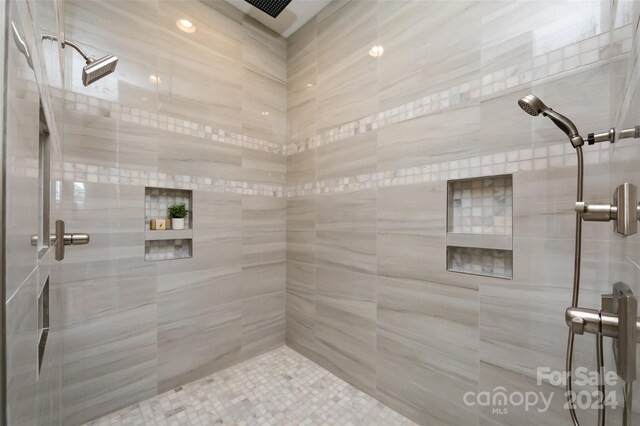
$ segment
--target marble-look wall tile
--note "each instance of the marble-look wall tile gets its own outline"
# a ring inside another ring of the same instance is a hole
[[[286,185],[286,159],[280,153],[271,153],[248,149],[243,149],[242,160],[243,178],[249,181],[273,184],[276,185]]]
[[[270,30],[261,23],[250,17],[245,15],[243,20],[244,34],[242,54],[243,64],[248,68],[264,76],[283,84],[287,84],[287,40],[283,37]]]
[[[355,174],[357,175],[376,172],[377,168],[376,160],[377,156],[377,136],[376,132],[368,132],[349,139],[335,146],[331,145],[327,145],[319,147],[316,154],[317,172],[317,176],[318,180],[332,179]]]
[[[319,363],[370,393],[375,392],[375,361],[374,352],[376,337],[375,306],[376,240],[375,227],[375,195],[372,191],[318,198],[316,206],[316,242],[315,323],[314,333]]]
[[[214,278],[201,284],[193,284],[179,293],[168,291],[160,295],[158,306],[164,313],[158,323],[158,392],[164,392],[221,369],[231,366],[239,361],[241,348],[241,302],[237,299],[228,303],[211,304],[211,301],[219,302],[230,297],[223,293],[233,293],[224,287],[238,286],[238,274]],[[196,280],[201,281],[205,275],[200,273]],[[185,308],[190,312],[189,316],[184,315]]]
[[[104,116],[98,116],[91,120],[87,119],[85,112],[77,111],[71,111],[67,108],[65,116],[64,136],[65,144],[65,161],[80,163],[86,163],[104,166],[111,166],[118,163],[121,167],[152,171],[157,170],[159,155],[158,139],[156,129],[147,129],[131,123],[124,123],[109,113]]]
[[[286,200],[278,198],[252,197],[243,197],[243,233],[242,292],[243,296],[242,309],[242,357],[245,359],[284,344],[285,334],[285,294]]]
[[[379,325],[377,340],[377,396],[383,402],[401,411],[421,424],[447,425],[454,424],[476,424],[477,415],[474,407],[467,407],[460,403],[465,392],[476,388],[477,379],[464,378],[464,373],[440,350],[439,346],[426,346],[418,341],[411,339],[411,334],[386,325]],[[478,365],[474,363],[466,367]],[[468,338],[472,339],[473,332]]]
[[[299,262],[311,263],[315,263],[316,225],[315,197],[287,199],[286,240],[286,259]]]
[[[474,277],[457,275],[446,271],[446,182],[435,184],[428,184],[399,187],[385,188],[378,191],[377,204],[377,228],[378,272],[380,276],[421,280],[477,289],[478,283]]]
[[[376,206],[375,191],[371,190],[316,198],[316,260],[318,265],[341,267],[355,272],[370,273],[376,273]]]
[[[271,78],[246,67],[242,71],[243,97],[243,125],[242,134],[249,136],[269,140],[282,145],[285,143],[287,105],[286,100],[286,83]]]
[[[288,107],[287,116],[287,143],[301,140],[312,135],[316,128],[315,118],[316,104],[317,69],[316,52],[317,27],[316,18],[313,18],[287,40],[288,51],[287,56],[287,103]]]
[[[288,260],[286,266],[286,343],[307,356],[313,359],[315,351],[315,284],[316,267],[314,264],[297,262]]]
[[[474,102],[459,108],[417,118],[382,128],[378,131],[378,171],[394,170],[406,167],[418,166],[434,162],[447,161],[466,156],[473,156],[481,153],[481,148],[478,144],[478,132],[480,125],[480,116],[481,110],[478,103]]]
[[[285,340],[285,291],[277,291],[259,296],[242,300],[242,359],[247,359],[267,351],[283,345]]]
[[[339,2],[332,10],[326,9],[318,16],[317,33],[317,129],[326,129],[367,115],[376,111],[377,103],[377,68],[376,59],[368,55],[368,51],[377,38],[377,3],[357,0],[348,2]]]
[[[316,154],[315,150],[289,155],[286,157],[287,164],[286,168],[287,172],[287,185],[294,185],[305,184],[311,186],[316,180]]]
[[[478,36],[481,32],[482,3],[463,1],[452,3],[416,0],[406,1],[388,1],[382,0],[378,2],[379,42],[386,50],[379,62],[379,101],[381,110],[385,110],[426,95],[434,93],[478,77],[480,66],[480,52],[481,40]]]
[[[316,361],[326,368],[369,393],[375,393],[376,378],[375,373],[376,369],[375,354],[376,337],[375,304],[376,296],[375,275],[357,272],[338,267],[317,266],[316,271],[315,322],[314,331],[316,354]]]
[[[156,326],[157,309],[154,303],[85,320],[64,331],[64,349],[65,353],[63,366],[64,414],[64,421],[73,424],[80,423],[87,419],[112,411],[134,399],[151,397],[157,393],[156,352],[157,345]]]
[[[158,135],[158,170],[173,175],[194,175],[218,179],[241,180],[243,175],[242,166],[242,152],[240,148],[218,143],[205,143],[201,140],[190,136],[179,136],[166,132],[160,131]]]
[[[285,261],[286,234],[285,230],[286,224],[286,200],[281,198],[267,197],[254,197],[244,196],[242,200],[242,235],[243,255],[242,266],[248,267]]]

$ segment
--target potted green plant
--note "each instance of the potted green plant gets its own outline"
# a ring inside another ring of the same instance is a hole
[[[172,229],[177,230],[181,230],[185,229],[185,219],[186,215],[190,212],[186,207],[186,203],[177,203],[169,206],[167,210],[168,216],[171,220]]]

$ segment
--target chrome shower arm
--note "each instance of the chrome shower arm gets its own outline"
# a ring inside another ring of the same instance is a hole
[[[80,46],[73,42],[65,39],[60,43],[63,48],[67,45],[71,46],[74,49],[84,58],[87,64],[94,62],[94,59],[87,55]],[[46,34],[42,36],[42,40],[47,40],[58,41],[58,38],[55,36]]]

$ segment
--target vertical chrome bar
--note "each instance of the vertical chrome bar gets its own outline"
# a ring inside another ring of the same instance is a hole
[[[623,391],[624,393],[624,401],[623,422],[623,426],[632,426],[633,420],[632,401],[633,403],[633,383],[625,382]]]
[[[6,99],[7,75],[6,71],[8,34],[7,31],[9,27],[8,23],[7,2],[3,1],[0,4],[0,44],[0,71],[1,75],[0,82],[0,89],[2,96],[0,103],[0,245],[1,243],[0,252],[0,423],[4,425],[8,423],[6,396],[7,387],[6,368],[6,285],[5,250],[6,246],[5,235],[5,225],[6,169],[5,165],[6,149]]]
[[[603,336],[601,332],[596,335],[596,355],[597,361],[598,383],[598,390],[600,398],[600,405],[598,408],[598,426],[605,426],[606,422],[606,412],[604,403],[606,394],[606,390],[604,380],[604,366],[603,343]]]

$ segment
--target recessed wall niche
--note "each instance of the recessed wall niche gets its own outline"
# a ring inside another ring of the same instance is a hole
[[[190,258],[193,254],[193,204],[192,191],[180,189],[145,187],[145,261],[158,261]],[[184,203],[190,212],[185,219],[185,229],[175,230],[168,228],[164,230],[151,230],[151,220],[156,219],[167,219],[167,209],[171,204]]]
[[[511,174],[467,179],[448,181],[447,220],[447,271],[511,279],[513,276],[513,255],[512,251],[513,217],[513,187]]]

